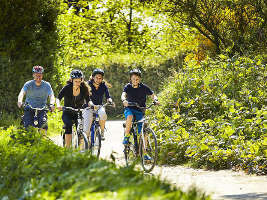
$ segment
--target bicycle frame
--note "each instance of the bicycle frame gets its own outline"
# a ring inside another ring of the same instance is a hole
[[[102,107],[105,107],[112,104],[108,103],[105,103],[104,105],[100,105],[95,111],[95,109],[91,109],[93,110],[93,118],[91,127],[90,132],[91,142],[90,147],[93,154],[94,149],[93,149],[98,143],[97,149],[98,147],[96,155],[98,158],[100,154],[101,145],[100,124],[99,122],[100,120],[98,112]],[[98,133],[97,135],[95,134]],[[97,140],[99,141],[96,141]]]
[[[157,145],[156,136],[153,130],[147,126],[146,127],[147,121],[147,120],[145,116],[143,116],[143,118],[137,121],[136,121],[135,117],[132,123],[130,131],[130,135],[134,138],[134,144],[130,143],[126,145],[124,151],[126,163],[127,167],[131,161],[131,157],[133,158],[132,154],[133,156],[134,154],[134,160],[140,156],[142,166],[145,172],[150,172],[154,167],[156,163],[157,157]],[[142,125],[140,133],[138,134],[138,124],[142,122]],[[132,106],[136,106],[143,109],[147,109],[150,108],[153,104],[145,108],[143,108],[135,104]],[[148,154],[151,156],[148,161]],[[132,148],[133,149],[134,147],[135,151],[133,152]],[[139,138],[136,136],[139,135]],[[125,123],[124,126],[125,128]]]
[[[37,126],[38,124],[38,113],[39,111],[43,111],[48,112],[49,110],[47,105],[46,105],[41,108],[37,108],[33,107],[28,103],[24,103],[26,104],[23,104],[24,109],[26,106],[30,106],[28,107],[34,111],[34,115],[33,119],[34,121],[34,125]]]
[[[100,128],[99,120],[99,116],[97,112],[93,112],[93,119],[91,127],[91,144],[93,145],[95,144],[94,137],[95,139],[94,135],[95,137],[95,131],[99,126]]]
[[[71,107],[65,107],[64,105],[63,110],[69,110],[73,112],[77,113],[78,117],[77,118],[77,122],[76,131],[78,139],[79,140],[79,138],[83,138],[85,143],[85,149],[88,149],[88,141],[86,135],[83,130],[83,120],[82,113],[84,109],[79,109],[81,108],[76,109]],[[75,146],[75,148],[78,148],[78,146]],[[64,136],[66,134],[63,134],[63,138]],[[79,141],[77,142],[79,143]],[[64,141],[64,138],[63,139]]]

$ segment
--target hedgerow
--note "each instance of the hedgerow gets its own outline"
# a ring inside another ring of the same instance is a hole
[[[226,56],[222,56],[216,60],[209,59],[199,65],[193,62],[178,72],[164,85],[164,90],[159,94],[162,106],[156,109],[151,116],[158,123],[154,123],[154,127],[158,134],[161,148],[160,159],[162,163],[190,163],[196,167],[206,167],[210,169],[243,169],[250,173],[267,174],[267,116],[266,93],[267,89],[266,78],[266,64],[263,56],[258,56],[253,59],[246,57],[234,57],[229,60]]]
[[[0,129],[0,177],[1,181],[0,186],[0,199],[32,199],[108,199],[161,199],[204,200],[210,198],[194,189],[188,192],[183,192],[165,182],[160,181],[158,177],[148,176],[144,175],[141,171],[134,170],[133,167],[117,167],[114,163],[103,160],[98,160],[87,153],[82,153],[60,147],[48,140],[40,137],[36,130],[26,131],[13,126],[6,130]]]

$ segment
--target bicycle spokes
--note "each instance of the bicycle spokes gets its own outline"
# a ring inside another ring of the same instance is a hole
[[[95,127],[91,133],[91,141],[90,148],[92,155],[97,156],[95,157],[99,157],[100,153],[101,145],[101,141],[100,128],[96,128],[95,130]]]
[[[155,134],[153,130],[149,128],[147,128],[144,130],[143,137],[140,137],[140,149],[139,147],[140,153],[141,163],[144,170],[144,171],[149,172],[153,169],[156,163],[157,159],[157,142]]]

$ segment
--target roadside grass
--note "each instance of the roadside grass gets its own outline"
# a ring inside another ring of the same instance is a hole
[[[117,167],[114,163],[103,160],[98,160],[87,153],[82,153],[60,147],[49,141],[41,138],[35,128],[28,132],[13,126],[5,130],[0,128],[0,154],[1,158],[0,163],[0,176],[1,180],[0,189],[0,199],[83,199],[162,199],[205,200],[211,198],[193,188],[187,192],[183,192],[166,182],[160,181],[158,177],[144,175],[141,171],[134,170],[133,167]]]

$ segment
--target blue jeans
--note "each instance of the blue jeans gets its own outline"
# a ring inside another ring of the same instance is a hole
[[[35,111],[31,109],[32,108],[26,106],[24,109],[23,124],[25,128],[31,126],[44,129],[46,130],[48,129],[47,122],[47,118],[46,111],[42,110],[43,111],[38,111],[37,118],[38,123],[36,126],[34,123],[34,119]]]
[[[133,121],[135,118],[136,120],[137,121],[142,119],[144,115],[143,112],[132,108],[127,108],[129,107],[125,108],[124,113],[126,120],[128,116],[132,115],[134,117]],[[140,133],[142,128],[143,123],[141,122],[139,123],[138,124],[138,133]]]

